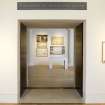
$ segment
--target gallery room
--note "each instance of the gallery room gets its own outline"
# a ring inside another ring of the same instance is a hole
[[[76,103],[76,104],[80,103],[85,105],[95,103],[98,105],[105,102],[105,40],[105,0],[15,0],[0,0],[0,105],[3,103],[12,103],[9,105],[24,103],[29,104],[33,103],[39,105],[45,105],[46,103],[50,103],[47,105],[57,104]]]

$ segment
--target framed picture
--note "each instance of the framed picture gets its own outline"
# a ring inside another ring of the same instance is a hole
[[[47,48],[47,43],[45,42],[37,42],[37,48]]]
[[[64,37],[62,37],[58,36],[60,37],[54,36],[51,38],[51,44],[54,45],[64,45]]]
[[[61,55],[65,54],[65,47],[63,46],[50,46],[50,55]]]
[[[41,42],[46,43],[47,43],[48,39],[48,35],[37,35],[36,40],[38,43],[43,43]]]
[[[105,63],[105,41],[103,41],[102,44],[102,62]]]
[[[47,57],[48,55],[48,49],[46,48],[37,48],[36,51],[36,56],[39,57]]]

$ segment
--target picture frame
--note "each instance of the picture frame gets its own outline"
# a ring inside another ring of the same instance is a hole
[[[45,42],[37,42],[37,48],[47,48],[47,43]]]
[[[102,44],[102,63],[105,63],[105,41],[103,41]]]
[[[36,56],[39,57],[48,57],[48,49],[46,48],[36,48]]]
[[[63,46],[50,46],[50,55],[64,55],[65,53],[65,47]]]
[[[51,39],[51,45],[64,45],[64,37],[62,36],[52,36]]]
[[[48,39],[48,35],[37,35],[36,38],[36,42],[39,43],[47,43]]]

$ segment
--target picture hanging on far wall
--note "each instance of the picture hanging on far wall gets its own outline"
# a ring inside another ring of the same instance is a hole
[[[37,38],[36,39],[38,43],[43,43],[41,42],[46,43],[47,43],[48,39],[48,35],[37,35]]]
[[[105,63],[105,41],[103,41],[102,44],[102,62]]]
[[[39,57],[47,57],[48,55],[48,49],[46,48],[37,48],[36,51],[36,56]]]
[[[51,39],[51,44],[54,45],[64,45],[64,37],[57,36],[53,36]]]
[[[63,46],[50,46],[50,54],[53,55],[61,55],[65,54],[65,47]]]
[[[47,43],[45,42],[37,42],[37,48],[47,48]]]

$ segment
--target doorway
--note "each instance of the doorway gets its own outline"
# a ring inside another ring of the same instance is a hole
[[[26,20],[24,21],[20,21],[20,98],[21,96],[20,101],[22,103],[82,103],[83,91],[83,21],[81,20],[77,21],[63,20]],[[71,33],[73,34],[71,38]]]

